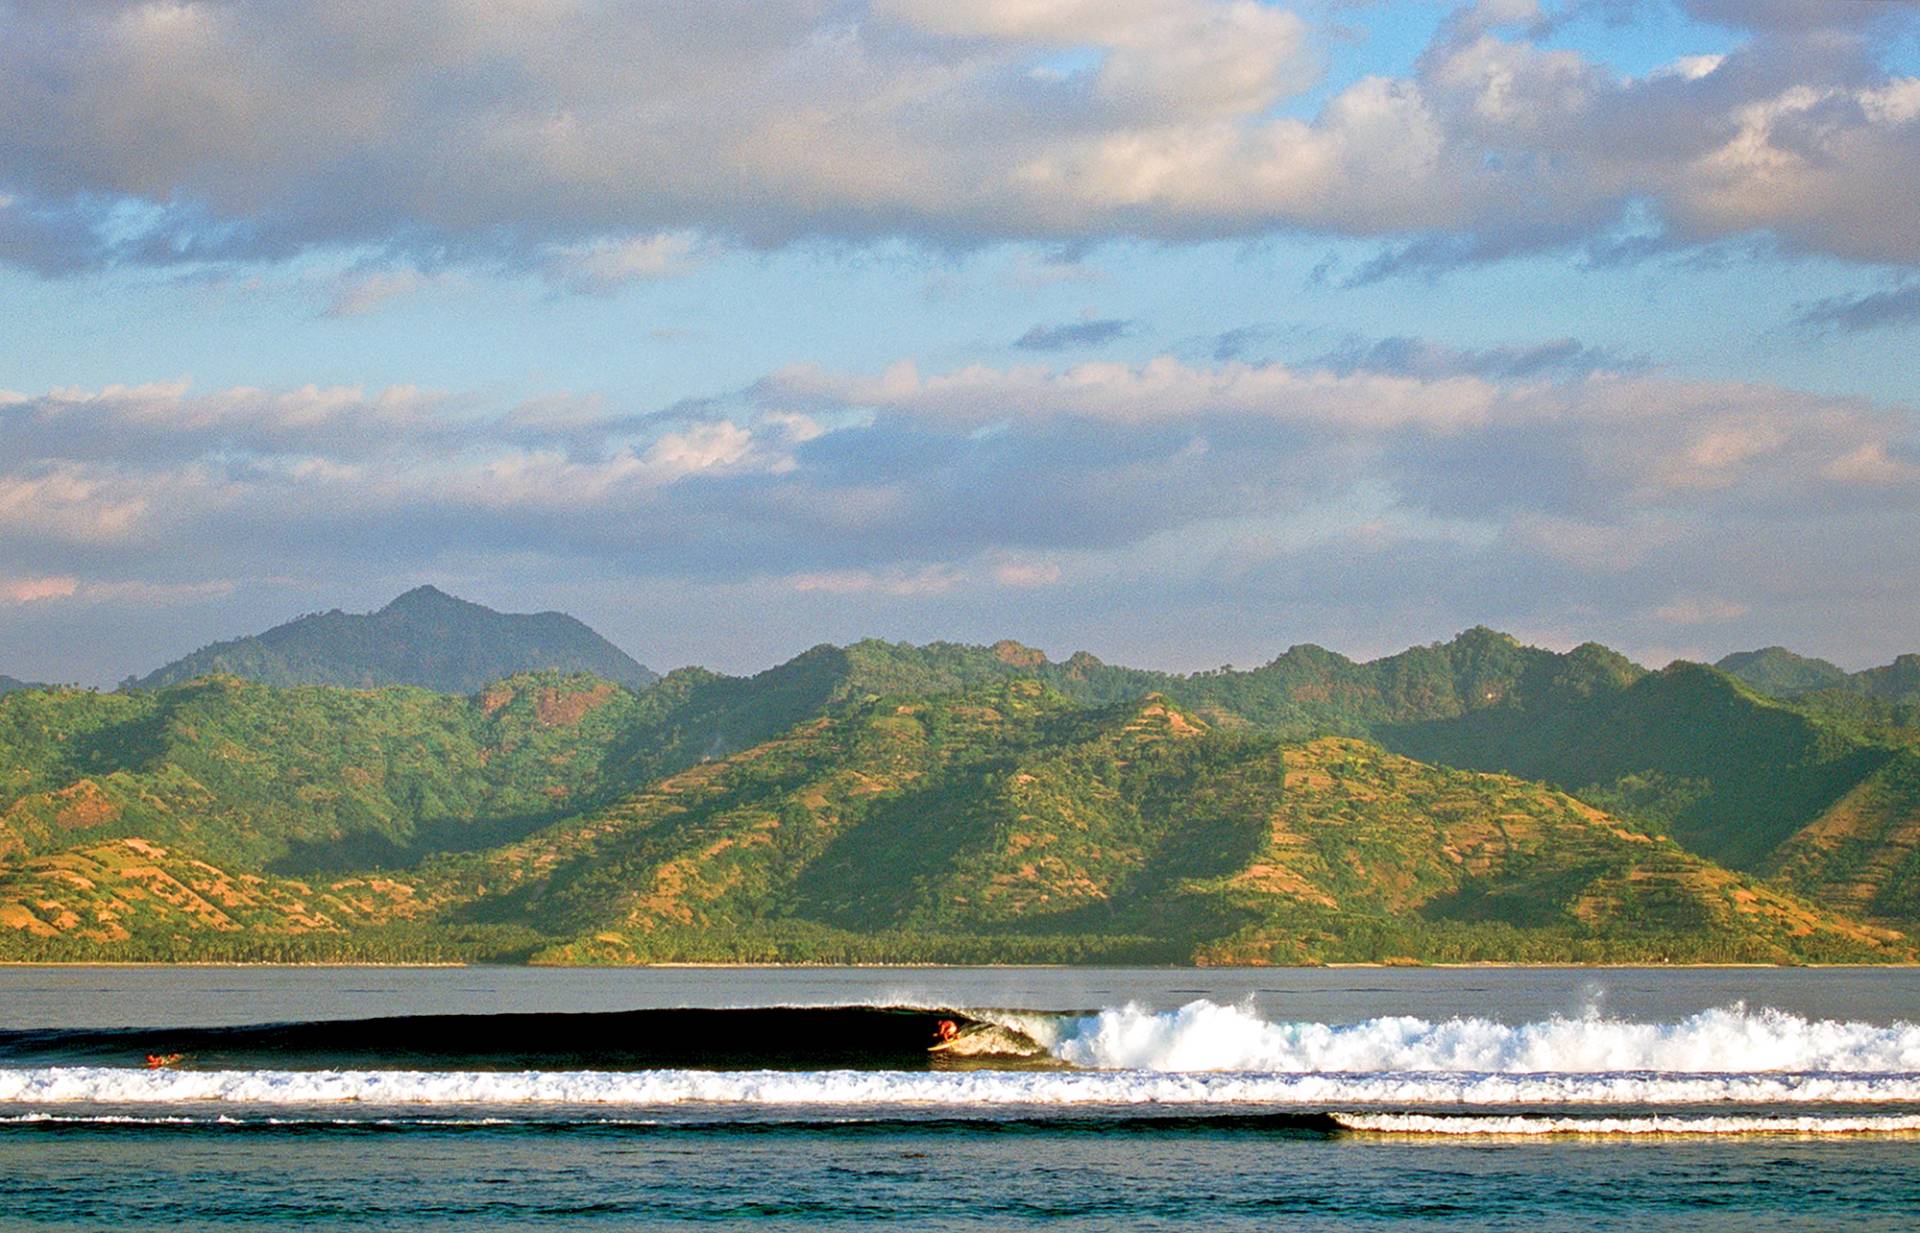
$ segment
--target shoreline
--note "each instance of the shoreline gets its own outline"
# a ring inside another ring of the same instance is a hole
[[[921,962],[854,963],[667,962],[642,964],[540,964],[471,962],[341,961],[299,962],[199,961],[159,962],[135,961],[40,961],[0,960],[0,969],[97,970],[260,969],[300,970],[357,969],[402,970],[470,969],[548,971],[742,970],[763,971],[889,970],[1060,971],[1256,971],[1289,972],[1336,970],[1382,971],[1387,970],[1471,971],[1478,970],[1610,971],[1838,970],[1851,971],[1902,970],[1920,968],[1920,962],[1858,963],[1656,963],[1652,962],[1576,963],[1490,961],[1466,963],[1349,962],[1283,965],[1263,964],[1048,964],[1044,963],[978,964]]]

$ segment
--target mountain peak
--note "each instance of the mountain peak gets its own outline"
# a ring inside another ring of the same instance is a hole
[[[1448,645],[1455,646],[1497,645],[1504,647],[1517,647],[1522,644],[1512,635],[1482,624],[1476,625],[1457,634]]]
[[[1717,662],[1716,667],[1764,694],[1780,697],[1790,697],[1824,688],[1845,687],[1849,675],[1836,665],[1821,659],[1803,656],[1776,645],[1728,655]]]
[[[274,685],[327,684],[361,688],[407,684],[448,693],[471,694],[497,680],[523,672],[583,672],[635,688],[652,683],[655,675],[577,619],[557,612],[506,614],[425,585],[404,592],[378,611],[362,615],[336,611],[299,618],[256,635],[210,645],[132,684],[151,689],[219,672]]]
[[[462,609],[481,609],[483,606],[452,595],[430,584],[422,584],[399,595],[378,611],[382,614],[393,613],[408,613],[435,610]]]

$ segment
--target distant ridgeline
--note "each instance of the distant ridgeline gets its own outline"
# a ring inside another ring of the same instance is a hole
[[[1920,932],[1920,738],[1895,668],[1854,675],[1775,651],[1649,672],[1596,644],[1554,654],[1484,629],[1365,664],[1303,646],[1258,669],[1182,676],[1111,666],[1082,653],[1058,664],[1017,643],[823,646],[747,679],[684,668],[658,680],[569,617],[509,617],[422,590],[366,618],[330,613],[199,653],[118,694],[40,688],[0,698],[0,958],[932,962],[1913,961]],[[357,688],[394,679],[430,688]]]
[[[20,680],[0,673],[0,695],[4,695],[15,691],[40,687],[34,683]]]
[[[211,645],[124,686],[153,689],[215,674],[229,674],[273,685],[325,684],[367,688],[389,685],[413,685],[445,692],[470,693],[515,672],[548,669],[587,672],[619,684],[640,687],[657,679],[654,674],[577,619],[560,613],[504,614],[424,585],[402,595],[377,612],[362,615],[335,611],[302,617],[257,635]]]

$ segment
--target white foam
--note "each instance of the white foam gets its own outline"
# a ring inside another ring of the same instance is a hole
[[[1267,1021],[1247,1007],[1198,1000],[1171,1012],[1155,1012],[1131,1006],[1061,1023],[1048,1045],[1060,1059],[1085,1067],[1163,1071],[1348,1072],[1404,1071],[1497,1074],[1638,1072],[1714,1073],[1785,1072],[1920,1073],[1920,1026],[1909,1021],[1886,1025],[1805,1018],[1776,1010],[1750,1011],[1741,1006],[1705,1011],[1673,1023],[1638,1023],[1587,1015],[1511,1026],[1475,1017],[1434,1022],[1412,1017],[1382,1017],[1350,1025]]]
[[[1399,1135],[1459,1136],[1543,1136],[1804,1135],[1920,1134],[1920,1115],[1814,1116],[1750,1115],[1734,1116],[1664,1116],[1580,1118],[1529,1116],[1441,1116],[1401,1113],[1341,1113],[1333,1115],[1334,1122],[1350,1130]]]
[[[1840,1104],[1920,1102],[1920,1074],[1708,1074],[1258,1073],[1115,1071],[813,1072],[660,1070],[636,1072],[509,1072],[157,1070],[93,1067],[0,1070],[0,1105],[154,1105],[192,1103],[292,1106],[356,1103],[378,1106],[549,1105],[650,1107],[695,1104],[861,1107],[988,1107],[1101,1105],[1258,1106],[1300,1108],[1541,1105]]]

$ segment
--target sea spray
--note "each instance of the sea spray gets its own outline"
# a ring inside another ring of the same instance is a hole
[[[1503,1074],[1636,1072],[1715,1073],[1789,1072],[1920,1073],[1920,1025],[1904,1021],[1889,1025],[1809,1019],[1773,1009],[1749,1010],[1742,1005],[1700,1012],[1674,1023],[1637,1023],[1588,1015],[1511,1025],[1473,1017],[1433,1021],[1401,1016],[1378,1017],[1353,1024],[1268,1021],[1249,1008],[1199,1000],[1167,1013],[1127,1006],[1066,1023],[1050,1046],[1057,1057],[1078,1066],[1103,1069],[1301,1073],[1424,1072]]]

